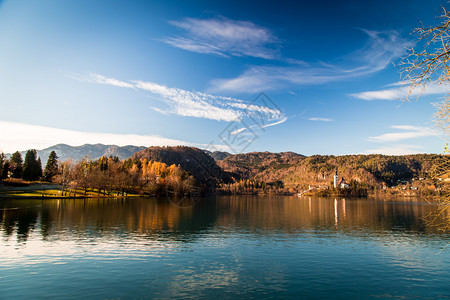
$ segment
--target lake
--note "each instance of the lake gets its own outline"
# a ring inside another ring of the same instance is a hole
[[[184,201],[149,198],[65,200],[0,200],[0,298],[11,299],[51,298],[55,299],[202,298],[275,298],[336,299],[363,298],[441,299],[450,298],[450,247],[444,249],[450,239],[437,228],[429,225],[424,217],[436,211],[436,205],[405,200],[389,201],[361,199],[332,199],[285,197],[250,197],[238,196]]]

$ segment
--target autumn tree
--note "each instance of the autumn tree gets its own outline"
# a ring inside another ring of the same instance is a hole
[[[117,157],[109,157],[108,160],[108,171],[110,174],[110,188],[122,194],[122,197],[126,193],[133,184],[131,179],[125,167],[124,168],[124,163],[120,162]]]
[[[92,163],[89,157],[84,157],[81,161],[74,165],[71,171],[71,179],[75,182],[76,186],[83,189],[84,191],[84,195],[86,195],[89,188],[92,188],[93,186],[92,171],[91,173],[92,167]]]
[[[406,100],[415,95],[419,98],[422,93],[427,87],[434,86],[448,86],[450,83],[450,13],[443,7],[443,13],[439,19],[439,24],[432,26],[421,26],[413,31],[416,37],[415,47],[411,47],[401,63],[401,68],[403,80],[410,86]],[[435,124],[440,128],[448,140],[450,131],[450,97],[448,94],[443,100],[436,105],[437,111],[434,116]],[[447,213],[450,207],[450,187],[445,183],[442,185],[443,195],[440,199],[439,215],[435,216],[435,220],[441,217],[447,220],[445,230],[450,230],[450,218]],[[436,165],[432,177],[436,180],[450,173],[450,163],[447,158],[443,163]]]
[[[48,158],[44,172],[44,177],[46,181],[51,181],[54,176],[57,175],[58,171],[58,157],[55,151],[52,151],[49,156]]]
[[[54,181],[60,184],[62,189],[62,195],[64,196],[68,188],[70,183],[73,179],[73,172],[72,174],[73,167],[73,163],[71,160],[67,160],[59,165],[59,168],[57,174],[54,178]]]

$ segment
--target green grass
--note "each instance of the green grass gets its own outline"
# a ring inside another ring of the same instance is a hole
[[[107,195],[103,193],[98,194],[98,191],[92,190],[87,191],[85,196],[84,190],[79,189],[75,190],[71,190],[67,191],[63,194],[60,190],[45,190],[23,191],[10,191],[0,192],[0,195],[21,198],[71,198],[75,197],[79,198],[88,197],[122,197],[121,193],[113,192]],[[136,194],[127,194],[127,197],[140,196]]]

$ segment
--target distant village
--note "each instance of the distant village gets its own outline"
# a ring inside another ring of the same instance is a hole
[[[437,186],[430,181],[423,177],[419,177],[408,180],[397,180],[396,184],[388,185],[383,182],[382,185],[381,190],[374,187],[372,194],[377,195],[381,194],[388,195],[392,195],[409,197],[429,195],[436,195],[440,192],[441,188]],[[303,196],[341,194],[348,194],[353,189],[360,188],[370,189],[370,187],[365,184],[358,178],[353,178],[348,182],[343,176],[342,179],[337,171],[336,171],[329,184],[326,184],[327,176],[323,173],[318,174],[317,177],[318,181],[324,181],[324,183],[316,184],[309,184],[307,190],[300,191],[296,194],[300,197]],[[450,182],[450,176],[445,176],[437,178],[437,182]]]

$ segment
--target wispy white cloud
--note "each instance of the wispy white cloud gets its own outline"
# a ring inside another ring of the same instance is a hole
[[[267,124],[260,126],[263,128],[265,128],[278,125],[283,123],[287,121],[288,119],[287,117],[283,117],[283,119],[282,117],[280,121],[279,119],[279,121]]]
[[[416,154],[421,153],[420,149],[424,148],[418,145],[404,144],[394,144],[394,145],[376,148],[367,150],[364,154],[374,154],[395,155],[399,155]]]
[[[186,18],[180,21],[170,21],[169,23],[185,31],[184,35],[172,36],[162,40],[171,46],[194,52],[206,54],[213,54],[223,56],[248,56],[266,59],[271,59],[275,58],[277,53],[275,45],[278,43],[278,39],[266,28],[247,21],[232,20],[223,17],[206,19]]]
[[[394,88],[383,89],[379,90],[372,91],[368,91],[357,93],[350,94],[350,96],[363,100],[371,101],[374,100],[396,100],[405,99],[408,94],[409,90],[409,85],[399,82],[394,83],[386,86],[394,86]],[[411,93],[411,96],[417,96],[421,93],[422,96],[428,95],[445,94],[450,92],[450,85],[442,85],[430,84],[422,91],[420,87],[415,88]]]
[[[181,49],[204,54],[214,54],[225,57],[228,57],[221,48],[211,44],[199,41],[195,41],[191,39],[180,37],[171,37],[164,40],[164,42],[174,47],[181,48]]]
[[[240,128],[235,130],[230,133],[230,135],[237,135],[245,131],[246,130],[248,129],[244,127],[242,128]]]
[[[397,125],[389,127],[396,131],[383,134],[377,136],[369,137],[367,140],[371,142],[375,142],[383,145],[365,151],[366,154],[374,154],[397,155],[414,154],[421,153],[422,146],[414,144],[408,144],[398,143],[406,140],[410,140],[425,137],[436,136],[436,132],[431,129],[427,127],[420,126],[402,125]]]
[[[108,78],[104,76],[97,74],[95,74],[91,73],[91,80],[101,84],[111,85],[119,87],[129,88],[133,88],[134,86],[133,84],[125,82],[112,78]]]
[[[150,106],[151,109],[164,115],[169,115],[169,112],[165,110],[152,106]]]
[[[220,91],[253,93],[259,91],[263,91],[283,87],[290,84],[301,85],[322,84],[367,75],[381,70],[387,67],[392,60],[400,56],[405,52],[408,42],[404,39],[395,31],[374,31],[362,30],[368,37],[366,45],[362,48],[342,58],[340,64],[328,64],[323,62],[314,64],[289,64],[286,66],[251,66],[238,77],[226,79],[216,79],[212,81],[210,91],[215,92]]]
[[[311,117],[313,118],[308,118],[308,120],[313,121],[329,122],[335,121],[333,119],[327,118],[315,117]]]
[[[237,98],[219,96],[193,91],[189,91],[177,88],[172,88],[152,82],[138,81],[125,82],[113,78],[109,78],[98,74],[92,73],[84,77],[80,76],[74,77],[81,81],[104,84],[120,87],[131,88],[145,91],[158,96],[158,99],[163,101],[168,105],[167,109],[153,106],[150,108],[160,113],[199,118],[221,121],[240,121],[246,118],[255,118],[262,119],[269,124],[264,126],[266,127],[284,123],[287,119],[283,112],[276,107],[269,107],[263,104],[257,103],[249,103]]]
[[[111,78],[106,77],[99,74],[93,73],[89,73],[88,76],[80,74],[75,73],[72,73],[65,75],[69,78],[79,81],[83,82],[96,83],[115,86],[117,87],[130,88],[134,88],[134,84],[126,82]]]
[[[251,132],[255,129],[260,129],[264,130],[264,128],[265,128],[278,125],[283,123],[287,121],[289,119],[286,117],[284,117],[280,120],[272,123],[264,124],[254,124],[247,127],[245,127],[239,128],[231,132],[230,135],[237,135],[242,133],[254,134],[254,132]]]
[[[349,57],[353,58],[361,63],[360,68],[362,71],[373,72],[379,71],[387,67],[391,63],[393,59],[402,56],[412,43],[401,37],[401,36],[398,32],[394,30],[380,31],[360,29],[366,33],[369,38],[364,47],[350,54]]]
[[[402,140],[418,138],[420,137],[435,136],[436,132],[431,129],[427,127],[416,126],[404,125],[397,125],[390,128],[399,130],[399,132],[394,132],[386,133],[381,135],[367,138],[369,141],[378,142],[397,142]]]
[[[222,97],[218,97],[202,93],[188,91],[176,88],[169,88],[165,86],[150,82],[135,81],[135,87],[152,93],[161,96],[170,107],[170,109],[165,110],[158,109],[159,112],[171,113],[182,116],[210,119],[220,121],[236,121],[241,119],[243,115],[243,111],[234,109],[232,105],[235,100]]]

